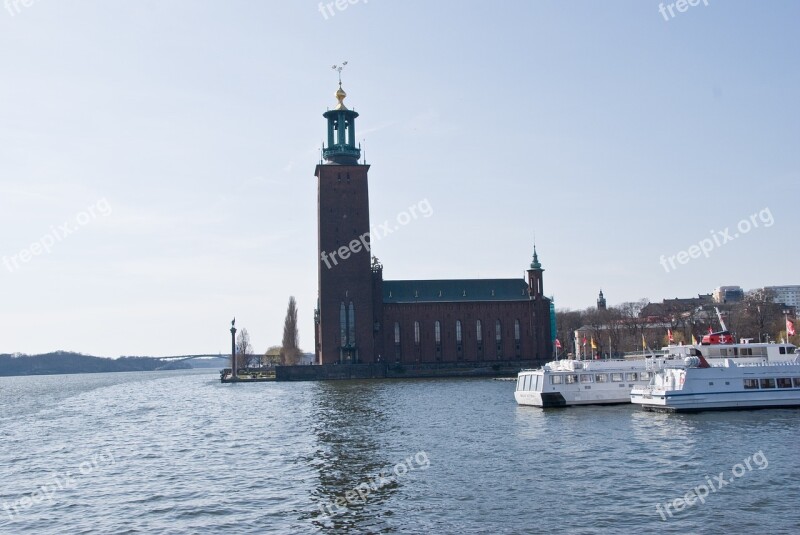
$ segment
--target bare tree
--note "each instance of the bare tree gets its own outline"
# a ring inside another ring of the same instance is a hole
[[[295,296],[290,296],[285,320],[282,344],[282,360],[285,365],[293,365],[298,363],[301,353],[299,346],[299,334],[297,324],[297,310]]]
[[[236,349],[237,367],[241,369],[250,367],[252,363],[253,351],[250,342],[249,334],[246,328],[242,328],[239,332],[236,339]]]
[[[757,289],[747,293],[744,300],[734,305],[733,314],[733,325],[738,336],[754,338],[760,341],[765,341],[770,335],[773,339],[779,336],[785,326],[783,314],[783,307],[779,304],[774,302],[774,293],[763,289]]]

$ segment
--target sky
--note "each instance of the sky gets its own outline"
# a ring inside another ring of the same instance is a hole
[[[6,0],[0,11],[0,352],[39,353],[65,349],[101,356],[224,353],[230,350],[230,318],[248,330],[256,352],[280,343],[288,298],[297,297],[301,347],[313,352],[313,314],[317,290],[316,187],[314,173],[326,127],[321,113],[335,106],[336,74],[330,66],[348,61],[342,75],[348,106],[361,114],[355,126],[370,166],[370,222],[398,228],[376,240],[372,252],[383,262],[385,279],[522,278],[535,244],[545,271],[543,287],[561,309],[592,307],[601,287],[610,306],[633,300],[697,296],[721,285],[761,286],[798,284],[797,228],[800,173],[800,34],[796,31],[800,2],[703,0],[693,6],[647,0],[587,1],[464,1],[362,0],[325,4],[315,1]],[[414,207],[428,207],[423,215],[408,217]]]

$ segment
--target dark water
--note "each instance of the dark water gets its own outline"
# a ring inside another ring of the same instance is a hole
[[[216,373],[162,373],[0,378],[0,533],[86,534],[143,533],[791,533],[800,532],[800,411],[788,410],[670,415],[642,413],[630,406],[578,408],[548,411],[517,407],[513,398],[514,383],[489,380],[441,380],[220,385]],[[696,488],[701,495],[721,472],[728,483],[684,509],[676,513],[673,501]]]

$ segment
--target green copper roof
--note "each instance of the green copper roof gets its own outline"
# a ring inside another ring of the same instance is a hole
[[[538,259],[538,255],[537,254],[535,244],[534,246],[533,259],[531,264],[530,267],[532,269],[540,270],[542,269],[541,264]]]
[[[442,302],[506,301],[529,301],[528,284],[524,279],[457,279],[455,280],[408,280],[394,281],[388,280],[383,282],[383,303]]]

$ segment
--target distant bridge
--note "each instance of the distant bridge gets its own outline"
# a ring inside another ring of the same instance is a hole
[[[193,359],[204,358],[230,359],[230,355],[214,354],[202,354],[198,355],[191,355],[175,356],[159,357],[160,360],[164,360],[172,362],[179,362],[191,360]]]

